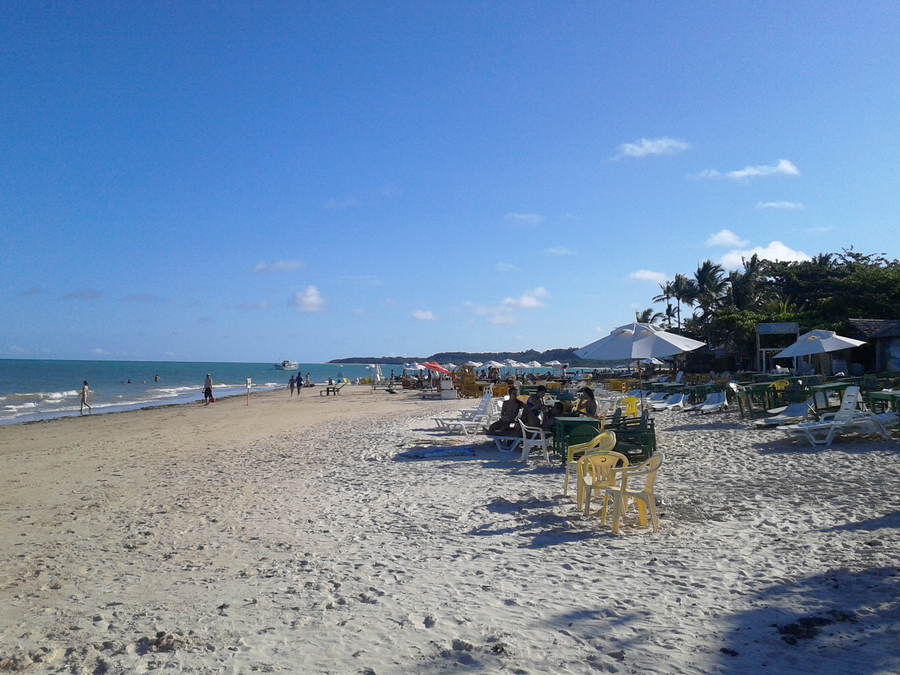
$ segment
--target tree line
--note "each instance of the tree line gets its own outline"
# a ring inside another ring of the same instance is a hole
[[[824,253],[805,261],[783,262],[760,259],[757,255],[742,259],[743,269],[726,272],[721,265],[708,260],[700,264],[692,275],[678,274],[672,280],[658,285],[661,292],[651,299],[665,307],[661,312],[651,308],[635,313],[638,322],[662,324],[672,330],[706,342],[745,362],[752,361],[755,355],[756,326],[760,323],[798,322],[801,333],[816,329],[834,330],[840,334],[852,333],[851,318],[880,319],[900,319],[900,261],[887,259],[884,254],[860,254],[851,247],[838,254]]]

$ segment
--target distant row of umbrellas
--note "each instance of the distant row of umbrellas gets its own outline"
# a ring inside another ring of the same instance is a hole
[[[702,342],[666,331],[653,324],[633,322],[613,329],[609,335],[573,352],[582,360],[637,360],[642,363],[661,364],[659,359],[694,350],[704,346]],[[774,358],[785,358],[836,351],[862,345],[866,342],[836,335],[833,331],[814,330],[799,337],[794,344],[778,353]],[[535,360],[523,363],[510,359],[502,362],[492,360],[484,363],[469,361],[462,365],[479,368],[534,369],[548,367],[557,368],[565,366],[561,362],[553,360],[543,364]],[[457,366],[453,363],[439,364],[433,361],[422,363],[406,363],[403,368],[411,370],[431,370],[447,374]]]

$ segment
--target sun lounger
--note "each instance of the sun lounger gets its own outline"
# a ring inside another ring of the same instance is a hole
[[[755,425],[762,427],[794,424],[804,422],[812,410],[813,399],[811,398],[806,401],[801,403],[790,403],[781,413],[769,418],[756,420]]]
[[[813,446],[821,445],[829,447],[837,433],[850,432],[848,433],[880,434],[886,439],[890,439],[890,434],[878,416],[871,412],[859,410],[859,387],[851,386],[846,389],[842,398],[840,409],[834,413],[826,413],[818,422],[804,423],[777,427],[780,430],[787,431],[790,435],[802,437],[809,441]]]
[[[651,404],[651,408],[655,411],[678,410],[683,409],[686,398],[686,394],[680,393],[670,395],[661,401]]]
[[[323,395],[337,395],[344,386],[346,386],[346,382],[338,384],[332,385],[327,385],[324,389],[319,391],[320,396]]]

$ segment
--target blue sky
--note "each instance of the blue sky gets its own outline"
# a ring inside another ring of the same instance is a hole
[[[427,355],[439,351],[539,350],[588,344],[650,305],[659,281],[692,271],[707,257],[734,269],[750,251],[786,260],[849,248],[900,257],[897,215],[900,204],[900,4],[884,2],[755,3],[337,2],[52,3],[6,3],[0,19],[0,358],[100,358],[145,360],[320,361],[344,356]]]

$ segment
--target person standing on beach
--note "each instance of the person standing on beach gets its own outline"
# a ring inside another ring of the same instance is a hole
[[[87,381],[84,381],[82,386],[81,393],[80,403],[81,405],[80,412],[83,416],[84,407],[88,407],[89,413],[92,412],[92,407],[88,404],[89,386]]]
[[[296,384],[296,380],[294,376],[292,375],[289,381],[290,393],[291,398],[293,396]]]
[[[214,401],[213,397],[212,392],[213,383],[211,379],[211,375],[207,372],[206,379],[204,385],[204,393],[205,405],[209,405],[211,401]]]
[[[303,377],[301,372],[298,372],[296,379],[297,393],[299,397],[299,393],[300,389],[304,384],[304,382]]]

